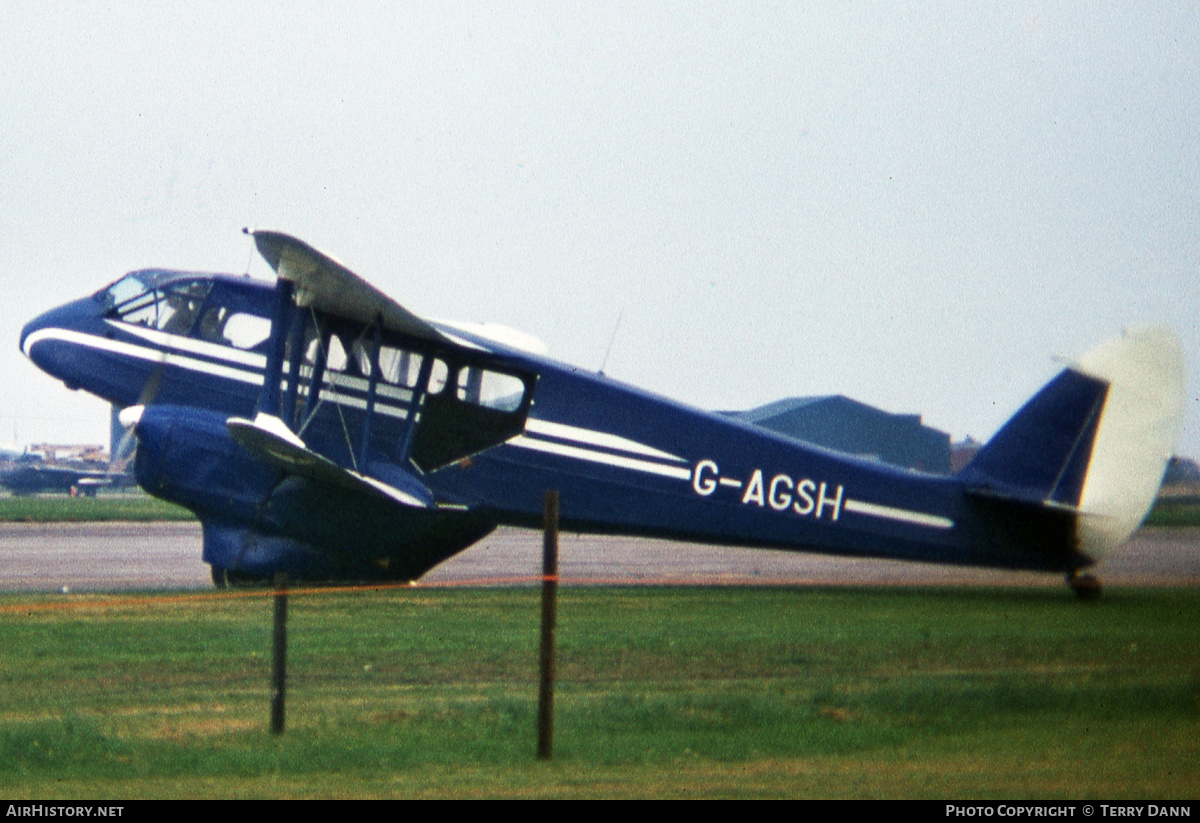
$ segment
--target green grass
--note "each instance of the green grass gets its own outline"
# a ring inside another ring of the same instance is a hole
[[[95,497],[71,497],[67,495],[42,495],[23,497],[0,497],[0,522],[72,522],[95,521],[174,521],[195,519],[192,514],[179,506],[139,493],[101,494]]]
[[[1153,527],[1193,527],[1200,526],[1200,504],[1196,503],[1193,499],[1175,500],[1168,498],[1162,498],[1153,508],[1147,518],[1146,525]]]
[[[973,798],[1194,797],[1200,788],[1200,654],[1196,645],[1200,592],[1110,590],[1099,603],[1082,604],[1058,587],[1044,590],[576,588],[560,591],[554,762],[535,761],[538,594],[535,590],[418,588],[292,595],[290,611],[288,729],[280,739],[267,734],[271,604],[269,596],[9,597],[0,599],[0,791],[11,797],[969,797]]]

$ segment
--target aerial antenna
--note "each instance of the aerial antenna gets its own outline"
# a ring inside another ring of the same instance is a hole
[[[598,373],[603,376],[605,367],[610,354],[622,320],[625,309],[625,305],[623,305],[620,311],[612,334]]]

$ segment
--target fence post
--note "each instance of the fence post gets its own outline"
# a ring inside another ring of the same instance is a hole
[[[555,635],[558,570],[558,535],[559,493],[554,490],[546,490],[544,497],[543,574],[542,579],[540,675],[538,718],[538,760],[552,760],[553,732],[553,699],[555,656]]]
[[[284,729],[285,717],[287,624],[287,579],[285,574],[281,572],[275,575],[274,623],[271,712],[270,729],[271,735],[281,735]]]

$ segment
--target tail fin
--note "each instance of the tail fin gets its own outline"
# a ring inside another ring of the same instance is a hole
[[[1076,537],[1079,550],[1096,560],[1124,542],[1143,521],[1153,502],[1177,438],[1183,411],[1184,366],[1181,345],[1173,332],[1160,328],[1142,328],[1095,347],[1048,384],[1000,430],[959,474],[978,494],[1071,509],[1077,513]]]

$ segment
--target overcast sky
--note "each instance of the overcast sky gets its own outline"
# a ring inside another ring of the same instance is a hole
[[[1160,3],[959,3],[329,3],[0,3],[0,274],[6,310],[0,320],[0,442],[107,442],[107,408],[40,373],[16,348],[22,324],[45,309],[96,290],[130,270],[150,266],[271,275],[240,229],[247,225],[285,230],[327,251],[421,316],[504,323],[539,336],[556,358],[598,369],[611,342],[607,374],[705,408],[746,408],[786,396],[841,393],[895,412],[921,413],[930,426],[984,440],[1069,358],[1131,325],[1166,322],[1181,334],[1190,366],[1182,454],[1200,455],[1200,3]]]

